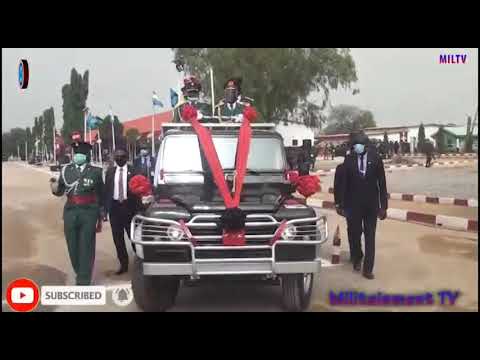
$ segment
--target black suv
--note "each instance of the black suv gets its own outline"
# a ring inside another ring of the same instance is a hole
[[[130,237],[136,248],[136,256],[132,279],[132,287],[136,302],[144,311],[164,311],[173,305],[181,283],[192,283],[204,278],[232,276],[257,278],[279,284],[283,287],[283,306],[290,311],[303,311],[309,306],[315,273],[320,271],[320,244],[326,241],[328,234],[326,217],[317,215],[314,209],[306,205],[305,201],[294,197],[294,190],[287,178],[288,168],[282,137],[274,130],[274,124],[252,124],[252,136],[246,174],[241,198],[240,207],[246,214],[246,246],[224,246],[222,240],[222,224],[220,219],[225,210],[223,201],[214,183],[206,160],[201,150],[197,136],[189,124],[164,124],[164,135],[159,148],[155,172],[155,201],[132,220]],[[230,191],[235,185],[235,159],[239,124],[203,124],[211,130],[212,136]]]

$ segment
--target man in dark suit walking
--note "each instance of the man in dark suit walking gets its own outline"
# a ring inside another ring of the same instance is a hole
[[[134,160],[134,171],[136,175],[142,175],[148,178],[153,185],[154,174],[155,168],[155,161],[156,161],[154,156],[149,154],[148,145],[142,144],[140,147],[140,156]]]
[[[351,228],[352,256],[354,270],[359,272],[362,268],[361,264],[363,257],[363,276],[368,279],[374,279],[373,273],[375,253],[375,238],[377,219],[384,220],[387,215],[388,204],[385,172],[382,160],[375,151],[368,150],[367,146],[369,142],[368,137],[363,133],[356,133],[351,136],[352,153],[346,157],[344,164],[344,186],[343,196],[338,205],[337,211],[343,212],[348,211],[346,215],[349,219],[349,224]],[[365,258],[361,249],[361,237],[363,231],[365,242]]]
[[[112,234],[121,268],[116,272],[117,276],[128,271],[128,255],[125,242],[124,231],[130,237],[130,223],[138,208],[138,198],[131,193],[128,188],[128,184],[131,178],[135,175],[133,170],[127,163],[127,152],[123,149],[117,149],[114,154],[115,165],[108,169],[105,178],[105,205],[109,214]]]
[[[347,230],[349,247],[350,251],[350,262],[354,263],[352,255],[353,252],[352,247],[352,227],[350,223],[351,217],[351,211],[342,207],[344,199],[345,185],[345,170],[344,163],[340,163],[336,168],[334,179],[334,200],[338,216],[339,215],[345,217],[347,225]],[[345,152],[344,156],[346,157],[351,153],[351,149]]]

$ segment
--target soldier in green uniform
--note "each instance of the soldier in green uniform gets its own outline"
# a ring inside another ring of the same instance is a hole
[[[200,81],[194,76],[190,76],[184,80],[184,86],[181,90],[186,101],[175,108],[174,113],[174,117],[173,122],[178,123],[183,121],[181,114],[184,106],[188,104],[192,105],[198,110],[200,121],[203,116],[211,116],[212,109],[211,105],[204,101],[200,100],[200,95],[202,88]]]
[[[76,274],[76,285],[90,285],[95,255],[97,221],[106,221],[106,217],[103,204],[104,196],[102,169],[89,164],[90,158],[91,145],[84,142],[72,143],[74,153],[73,162],[63,167],[59,179],[51,178],[51,191],[56,197],[66,194],[67,198],[63,213],[64,231],[71,263]]]
[[[245,97],[241,94],[241,82],[242,82],[240,78],[232,78],[227,81],[224,87],[225,91],[225,96],[223,100],[215,107],[215,112],[223,121],[228,122],[236,122],[241,123],[243,120],[243,112],[246,106],[251,106],[253,101],[252,99]]]

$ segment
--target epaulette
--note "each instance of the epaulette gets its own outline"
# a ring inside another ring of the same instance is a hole
[[[251,103],[247,102],[238,101],[239,104],[245,106],[252,106]]]
[[[216,108],[217,108],[221,106],[225,105],[224,101],[223,100],[219,102],[215,107]]]

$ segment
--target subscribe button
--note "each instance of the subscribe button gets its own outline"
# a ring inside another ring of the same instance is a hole
[[[44,305],[66,306],[71,305],[79,306],[104,305],[106,304],[106,290],[105,286],[42,286],[41,291],[41,304]]]

